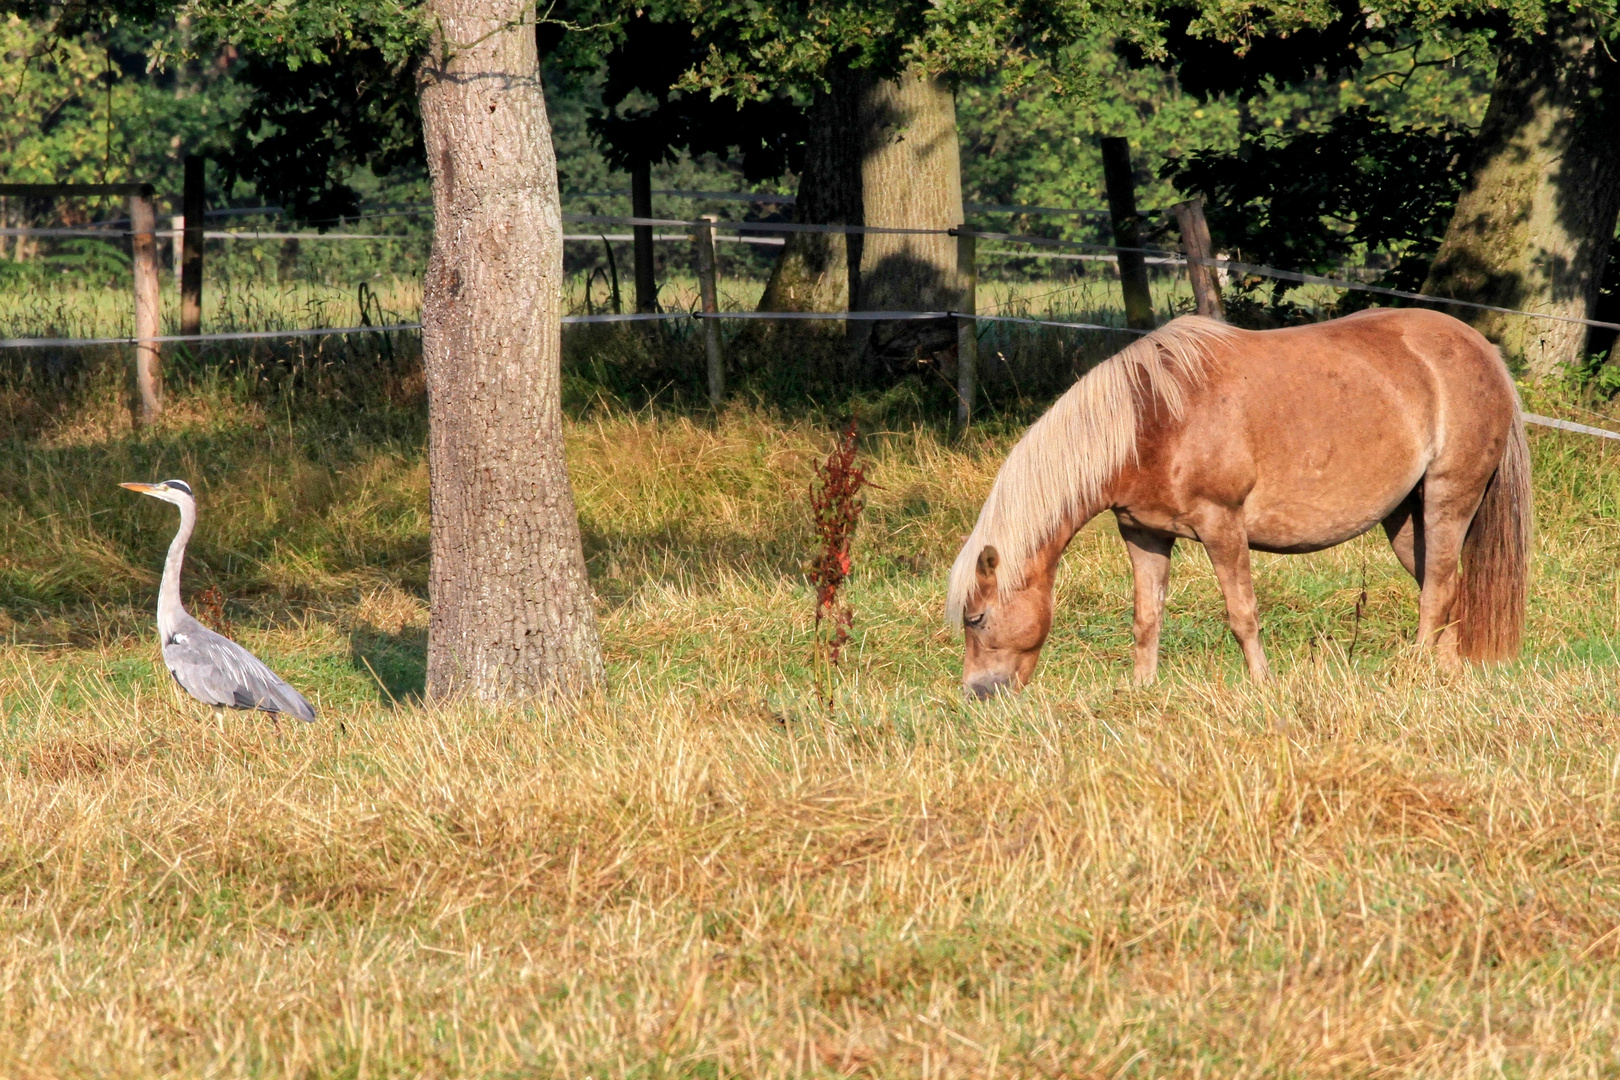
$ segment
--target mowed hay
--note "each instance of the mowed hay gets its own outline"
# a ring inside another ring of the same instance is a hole
[[[1129,570],[1107,521],[1077,537],[1060,583],[1058,624],[1035,684],[1020,700],[962,703],[956,638],[940,621],[945,572],[1016,426],[951,444],[926,428],[873,434],[865,447],[875,485],[855,548],[854,635],[832,713],[814,704],[805,488],[835,424],[737,407],[716,420],[603,410],[571,422],[569,450],[613,678],[603,696],[576,704],[503,709],[419,703],[424,469],[412,441],[327,426],[185,422],[158,443],[165,461],[209,448],[193,592],[218,583],[239,634],[323,707],[313,727],[233,713],[221,729],[177,695],[154,660],[149,581],[48,576],[53,554],[92,551],[109,568],[151,569],[173,521],[100,491],[154,449],[109,440],[46,472],[48,448],[10,447],[10,530],[0,534],[11,644],[0,648],[0,929],[0,1074],[23,1076],[712,1076],[1591,1075],[1620,1068],[1613,1002],[1620,962],[1620,778],[1614,687],[1615,481],[1600,449],[1561,434],[1534,436],[1542,526],[1527,659],[1512,667],[1445,673],[1408,651],[1415,592],[1376,537],[1315,556],[1256,560],[1267,646],[1280,676],[1262,688],[1245,682],[1201,551],[1176,557],[1161,682],[1129,686]]]

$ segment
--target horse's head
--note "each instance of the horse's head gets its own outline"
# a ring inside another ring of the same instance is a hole
[[[985,545],[978,554],[976,564],[976,586],[962,608],[965,648],[962,683],[965,691],[970,697],[985,698],[1006,690],[1020,691],[1032,676],[1052,623],[1052,581],[1050,573],[1031,574],[1022,586],[1002,597],[996,577],[1001,558],[994,546]]]

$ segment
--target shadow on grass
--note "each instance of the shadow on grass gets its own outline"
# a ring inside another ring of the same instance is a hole
[[[420,705],[425,693],[427,630],[419,627],[407,627],[394,634],[373,627],[365,626],[350,632],[351,660],[355,669],[367,673],[377,685],[379,697],[386,703],[393,705]]]

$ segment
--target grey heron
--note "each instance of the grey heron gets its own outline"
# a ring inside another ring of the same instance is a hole
[[[176,479],[154,484],[124,483],[119,486],[177,505],[180,512],[180,526],[168,550],[158,598],[157,621],[165,664],[178,684],[192,696],[216,709],[255,709],[273,714],[285,713],[304,721],[314,721],[315,711],[308,701],[242,646],[205,627],[182,608],[180,578],[186,547],[196,525],[196,503],[189,485]]]

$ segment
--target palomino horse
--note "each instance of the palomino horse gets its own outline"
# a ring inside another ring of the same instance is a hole
[[[1382,522],[1399,561],[1420,585],[1418,643],[1436,649],[1441,661],[1505,659],[1517,654],[1523,627],[1531,520],[1528,455],[1515,387],[1496,349],[1472,328],[1438,311],[1384,309],[1305,326],[1254,333],[1193,315],[1178,318],[1089,371],[1025,433],[1009,455],[951,572],[946,618],[965,630],[964,689],[976,697],[1027,684],[1051,625],[1056,563],[1075,532],[1103,510],[1113,510],[1134,572],[1134,669],[1139,683],[1154,678],[1172,546],[1179,537],[1204,544],[1224,597],[1229,623],[1255,680],[1266,676],[1248,551],[1304,553],[1343,543]]]

